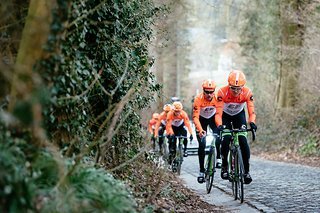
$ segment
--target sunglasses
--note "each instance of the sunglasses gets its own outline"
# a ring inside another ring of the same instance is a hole
[[[213,94],[214,92],[215,91],[210,91],[204,90],[204,93],[209,94]]]
[[[239,91],[243,88],[241,87],[236,87],[230,86],[230,89],[234,91]]]

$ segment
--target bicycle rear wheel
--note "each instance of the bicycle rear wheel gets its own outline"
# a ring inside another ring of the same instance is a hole
[[[216,152],[215,148],[210,148],[210,152],[209,152],[205,167],[206,169],[205,175],[206,187],[206,188],[208,195],[211,191],[213,183],[215,170],[216,158]]]

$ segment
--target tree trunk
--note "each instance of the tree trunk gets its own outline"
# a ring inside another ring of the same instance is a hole
[[[280,18],[282,25],[281,46],[280,50],[281,54],[280,63],[280,68],[279,85],[277,97],[277,109],[293,107],[296,103],[299,96],[298,86],[298,82],[299,70],[301,66],[301,55],[299,51],[302,47],[303,44],[304,28],[302,24],[303,19],[301,13],[302,8],[304,8],[304,2],[295,0],[291,0],[287,2],[282,1],[280,4]]]
[[[33,72],[33,67],[38,59],[40,59],[43,55],[43,46],[47,40],[48,35],[50,30],[51,16],[51,11],[55,4],[55,0],[31,0],[30,3],[27,17],[25,26],[23,30],[22,36],[16,61],[16,67],[13,76],[11,87],[11,91],[9,109],[11,112],[15,104],[16,99],[23,99],[29,96],[34,86],[32,81],[34,80]]]
[[[38,89],[41,82],[40,78],[33,70],[36,63],[40,58],[44,57],[43,46],[46,42],[50,31],[51,15],[52,8],[55,6],[55,0],[31,0],[30,3],[25,25],[23,31],[21,40],[15,65],[11,87],[11,92],[9,106],[9,111],[13,112],[17,100],[27,102],[31,107],[32,119],[30,122],[31,126],[30,127],[33,139],[32,142],[38,146],[42,145],[46,138],[44,131],[41,127],[42,117],[42,107],[37,97],[34,97],[34,92]]]

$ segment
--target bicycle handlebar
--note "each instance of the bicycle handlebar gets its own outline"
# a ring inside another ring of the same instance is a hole
[[[210,134],[207,133],[200,138],[203,139],[207,137],[208,136],[214,136],[218,138],[220,138],[220,135],[216,133],[208,133]]]
[[[224,133],[222,132],[229,133],[233,133],[248,132],[252,132],[252,141],[255,141],[256,136],[255,131],[254,129],[250,128],[245,128],[243,129],[225,129],[220,132]]]
[[[212,136],[217,138],[215,139],[220,138],[220,135],[216,133],[211,133],[207,134],[206,132],[205,136],[204,134],[202,138],[201,136],[201,141],[202,141],[208,136]]]
[[[184,138],[188,139],[188,137],[186,136],[173,136],[176,138]]]

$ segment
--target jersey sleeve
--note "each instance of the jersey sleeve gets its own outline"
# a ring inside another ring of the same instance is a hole
[[[215,121],[217,128],[220,125],[222,125],[222,121],[223,107],[224,103],[223,99],[223,95],[224,95],[221,89],[219,89],[217,96],[216,108]]]
[[[200,113],[200,100],[197,96],[194,101],[193,108],[193,121],[197,130],[200,132],[204,131],[203,130],[199,119]]]
[[[166,129],[167,134],[171,135],[174,134],[172,127],[172,121],[173,119],[172,112],[170,112],[167,114],[167,118]]]

